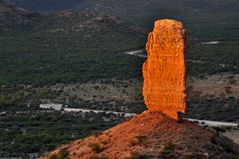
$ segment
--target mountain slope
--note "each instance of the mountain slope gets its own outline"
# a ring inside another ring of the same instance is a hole
[[[224,13],[229,13],[238,12],[239,6],[239,2],[236,0],[209,0],[211,1],[205,0],[179,0],[181,1],[175,0],[134,0],[124,1],[110,0],[112,1],[104,0],[99,1],[97,0],[87,0],[78,5],[78,9],[83,10],[93,10],[106,13],[107,14],[112,14],[116,16],[123,17],[126,19],[141,25],[143,26],[148,25],[152,22],[158,19],[163,18],[168,18],[179,19],[179,20],[187,23],[208,21],[207,20],[212,18],[212,22],[220,20],[222,19],[227,20],[237,17],[229,17]],[[225,16],[228,18],[230,19],[226,19]]]
[[[92,12],[74,12],[66,11],[64,12],[42,15],[39,19],[32,27],[27,26],[23,28],[15,27],[17,29],[5,31],[0,29],[0,35],[5,38],[0,39],[0,58],[5,60],[1,62],[0,73],[0,83],[60,83],[62,82],[67,83],[91,81],[99,79],[124,78],[134,77],[136,73],[141,73],[140,68],[141,63],[137,61],[143,61],[135,57],[129,58],[123,54],[119,54],[118,52],[135,48],[144,45],[145,41],[145,37],[144,30],[136,26],[129,23],[123,19],[112,16],[102,16]],[[137,68],[133,66],[138,65]],[[131,59],[137,59],[134,61]]]
[[[163,0],[130,0],[126,1],[110,0],[88,0],[82,2],[78,7],[77,5],[76,10],[89,10],[101,13],[113,15],[125,19],[131,23],[139,25],[149,31],[152,27],[155,20],[162,19],[175,19],[181,21],[190,32],[191,43],[190,44],[190,48],[187,54],[187,59],[198,61],[209,61],[206,65],[198,63],[188,62],[188,71],[190,75],[207,74],[213,74],[223,72],[229,72],[238,73],[237,67],[239,66],[237,59],[239,55],[234,50],[238,50],[239,34],[239,0]],[[214,45],[205,45],[200,42],[219,41],[220,44]],[[218,63],[229,65],[225,67],[217,67]]]
[[[194,158],[201,158],[222,159],[234,157],[239,153],[239,148],[230,141],[226,139],[222,139],[218,137],[215,137],[213,133],[196,125],[193,123],[185,121],[178,123],[160,112],[153,112],[148,111],[136,116],[131,120],[118,125],[102,133],[84,139],[78,140],[60,148],[48,155],[45,159],[58,158],[62,157],[62,155],[70,159],[75,159],[79,158],[84,159],[98,158],[103,159],[122,159],[129,158],[127,159],[142,158],[158,158],[163,159],[168,158],[172,159],[175,158],[179,159]]]
[[[190,45],[191,46],[187,54],[188,64],[188,74],[195,76],[202,74],[214,74],[223,72],[238,73],[238,69],[234,69],[239,67],[238,54],[235,50],[238,50],[239,36],[239,4],[238,0],[184,0],[180,1],[176,0],[130,0],[126,1],[108,0],[84,0],[66,9],[74,9],[78,11],[88,11],[96,13],[96,14],[117,17],[125,20],[129,25],[135,24],[143,28],[149,32],[151,30],[153,23],[156,19],[169,18],[177,19],[183,22],[185,26],[190,32],[192,41]],[[145,37],[141,37],[141,40],[127,39],[129,36],[123,38],[129,42],[128,47],[132,41],[134,44],[130,48],[142,48],[146,39],[146,34]],[[204,44],[209,41],[217,41],[220,43],[213,45],[206,45]],[[142,65],[142,60],[134,58],[133,61],[138,60],[135,65],[140,66],[140,62]],[[31,1],[32,4],[37,4],[37,2],[45,2],[42,0]],[[113,47],[117,47],[117,43],[110,42],[113,51]],[[134,41],[143,41],[141,44],[135,45]],[[194,61],[202,61],[207,64],[191,62]],[[102,42],[101,46],[105,47],[107,43]],[[46,6],[52,7],[54,5],[46,3]],[[66,17],[64,23],[68,22],[72,24]],[[18,0],[27,4],[27,0]],[[113,25],[114,28],[119,31],[118,26]],[[102,40],[108,40],[108,35],[107,38],[98,38]],[[218,66],[218,64],[225,64],[225,67]],[[54,21],[50,19],[50,24],[54,23]],[[98,53],[97,46],[93,46]],[[133,77],[137,76],[140,72],[137,72]],[[119,51],[126,49],[126,46]],[[64,4],[59,1],[59,5]],[[109,30],[114,30],[108,26]],[[77,37],[82,37],[79,33]],[[115,41],[124,41],[119,39]],[[113,52],[117,52],[120,50],[115,50]],[[120,73],[116,73],[118,77]],[[66,41],[70,40],[68,37]],[[132,65],[127,67],[131,68]],[[115,35],[115,38],[119,35]],[[70,3],[74,1],[69,1]],[[118,36],[122,37],[123,35]]]
[[[0,0],[0,27],[1,25],[12,24],[16,24],[27,23],[33,20],[37,17],[37,14],[33,12],[20,7],[17,7],[2,0]]]
[[[67,10],[73,8],[75,6],[80,4],[83,0],[9,0],[12,2],[18,6],[19,6],[36,11],[45,12],[50,12],[54,11]]]

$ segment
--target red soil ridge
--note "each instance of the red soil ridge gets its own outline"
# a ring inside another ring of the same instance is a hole
[[[96,157],[100,158],[117,159],[129,159],[135,156],[144,156],[148,158],[152,158],[156,156],[164,155],[165,147],[169,149],[173,148],[174,154],[177,154],[178,158],[182,158],[179,156],[183,156],[191,154],[197,154],[206,155],[207,151],[204,147],[213,136],[213,133],[208,131],[203,128],[192,123],[187,121],[177,122],[168,116],[156,111],[146,111],[141,114],[134,117],[130,120],[116,126],[106,131],[101,134],[92,136],[87,138],[75,141],[70,144],[63,147],[51,153],[46,157],[42,159],[50,159],[54,154],[57,155],[61,149],[65,149],[70,153],[66,158],[73,159],[90,159]]]

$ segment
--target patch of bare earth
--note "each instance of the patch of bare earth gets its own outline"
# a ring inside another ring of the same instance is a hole
[[[191,78],[187,81],[188,89],[193,89],[190,91],[196,91],[201,93],[201,95],[212,95],[216,97],[220,97],[223,95],[227,97],[230,96],[232,96],[236,98],[239,98],[239,82],[238,84],[239,79],[239,75],[237,74],[214,74],[216,75],[206,76],[203,79]]]

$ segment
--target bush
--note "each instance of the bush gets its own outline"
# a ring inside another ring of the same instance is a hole
[[[170,142],[166,143],[166,144],[163,150],[160,155],[161,157],[170,158],[172,159],[175,158],[174,154],[173,154],[176,147],[176,145],[171,142]]]
[[[52,154],[47,158],[50,159],[57,159],[58,158],[56,154]]]
[[[66,159],[68,157],[69,153],[67,149],[68,148],[64,148],[60,149],[60,150],[58,154],[52,154],[47,158],[50,159]]]
[[[98,153],[99,153],[103,150],[100,146],[99,144],[95,143],[91,143],[89,146],[93,152]]]
[[[68,148],[63,148],[59,151],[58,158],[56,159],[66,159],[68,157],[69,153],[67,149]]]

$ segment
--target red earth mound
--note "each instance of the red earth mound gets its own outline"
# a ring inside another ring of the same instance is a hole
[[[233,147],[230,141],[226,142],[219,137],[215,137],[214,133],[211,132],[191,122],[187,121],[178,122],[159,112],[153,111],[146,111],[141,114],[134,117],[130,120],[116,126],[102,133],[94,135],[93,136],[75,141],[56,150],[42,159],[55,159],[59,158],[80,159],[123,159],[146,158],[168,158],[172,159],[175,158],[179,159],[196,158],[213,158],[218,159],[231,157],[238,152],[239,152],[236,146]],[[226,147],[221,143],[227,143]]]

